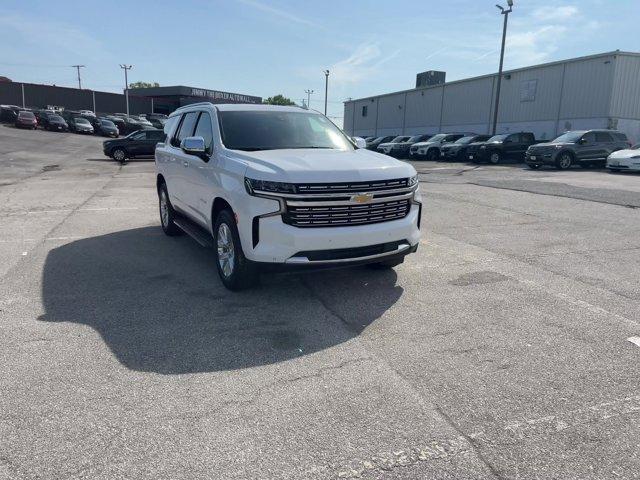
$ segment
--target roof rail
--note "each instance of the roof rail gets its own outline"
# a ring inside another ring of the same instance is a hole
[[[177,110],[185,109],[186,108],[195,106],[212,105],[213,107],[213,103],[211,102],[196,102],[198,103],[194,103],[182,106],[176,109]]]

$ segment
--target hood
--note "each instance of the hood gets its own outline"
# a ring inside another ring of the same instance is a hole
[[[378,147],[387,147],[392,146],[397,144],[393,142],[385,142],[383,143],[378,144]]]
[[[619,150],[614,152],[609,155],[609,158],[621,159],[632,158],[640,158],[640,149],[622,149],[624,150]]]
[[[435,145],[439,143],[440,142],[434,141],[424,141],[420,142],[417,142],[412,145],[413,146],[419,147],[431,145]]]
[[[322,149],[286,149],[251,152],[233,151],[233,156],[247,165],[246,175],[250,177],[265,180],[295,183],[309,183],[381,180],[410,177],[416,175],[416,171],[411,165],[381,154],[364,149],[346,151]]]

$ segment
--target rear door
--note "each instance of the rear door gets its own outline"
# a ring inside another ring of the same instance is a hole
[[[128,142],[126,146],[127,151],[131,156],[135,156],[144,155],[145,150],[146,138],[146,132],[138,132],[128,138]]]
[[[601,160],[605,160],[611,152],[612,153],[615,149],[615,145],[614,140],[611,134],[607,132],[595,132],[596,139],[596,143],[598,147],[597,152],[597,159]]]
[[[144,144],[142,148],[144,149],[142,154],[151,156],[154,155],[156,144],[163,141],[165,136],[163,131],[159,130],[145,130],[145,137]]]

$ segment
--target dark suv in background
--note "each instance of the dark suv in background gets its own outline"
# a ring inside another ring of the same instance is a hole
[[[393,143],[388,153],[391,156],[397,158],[405,158],[409,157],[410,147],[416,143],[426,141],[434,135],[428,134],[422,134],[420,135],[415,135],[403,141]]]
[[[520,161],[524,159],[525,153],[530,146],[539,142],[535,138],[534,134],[530,132],[520,132],[514,133],[495,135],[483,143],[478,144],[477,142],[470,146],[468,155],[470,160],[476,163],[486,162],[497,164],[506,159]]]
[[[440,160],[447,161],[459,161],[466,160],[467,149],[470,144],[475,143],[482,143],[489,139],[492,135],[469,135],[461,138],[452,143],[442,145],[440,148]]]
[[[611,130],[583,130],[581,131],[570,131],[566,132],[550,142],[533,145],[526,152],[525,161],[530,168],[536,169],[543,165],[552,165],[561,170],[570,168],[574,163],[584,167],[604,166],[609,155],[615,151],[624,149],[630,146],[627,136],[623,133]]]
[[[382,143],[384,143],[388,142],[392,140],[396,137],[395,135],[392,135],[388,136],[383,136],[377,137],[370,141],[366,141],[366,149],[376,151],[378,146]]]

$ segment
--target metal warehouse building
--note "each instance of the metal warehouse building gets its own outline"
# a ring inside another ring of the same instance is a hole
[[[549,139],[566,130],[594,128],[612,128],[624,132],[634,141],[640,141],[640,54],[617,51],[517,69],[503,72],[499,105],[497,132],[533,131],[538,138]],[[344,104],[344,129],[349,134],[359,136],[373,136],[449,132],[490,133],[495,102],[497,74],[483,76],[349,101]],[[443,82],[444,74],[433,76]]]

